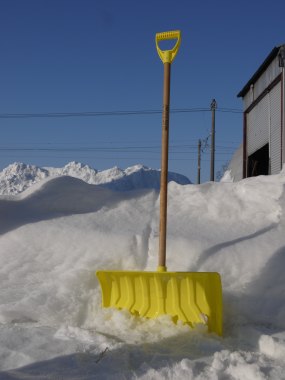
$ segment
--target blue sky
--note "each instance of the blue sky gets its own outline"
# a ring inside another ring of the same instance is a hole
[[[1,59],[0,82],[0,110],[1,118],[0,169],[15,161],[44,166],[61,166],[73,160],[88,164],[93,167],[102,170],[115,166],[123,168],[140,163],[153,168],[160,168],[161,113],[145,114],[141,111],[150,110],[160,111],[162,106],[163,65],[157,54],[154,39],[157,32],[180,29],[182,34],[181,47],[172,66],[171,91],[171,109],[199,109],[198,112],[172,113],[170,120],[170,151],[169,170],[185,174],[195,183],[197,175],[197,149],[198,139],[206,140],[211,130],[211,113],[207,111],[213,98],[217,99],[218,107],[216,115],[216,173],[227,162],[242,139],[242,113],[222,112],[223,109],[242,109],[242,101],[235,96],[274,47],[285,42],[284,12],[285,4],[284,0],[193,1],[189,0],[155,0],[149,1],[117,0],[0,0],[0,43]],[[71,113],[105,112],[102,116],[37,117],[3,118],[4,114],[38,114]],[[210,151],[208,147],[202,154],[202,182],[209,181]],[[115,111],[140,111],[135,114],[121,115],[110,115]]]

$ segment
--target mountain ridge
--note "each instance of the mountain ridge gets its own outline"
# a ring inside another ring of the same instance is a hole
[[[17,162],[11,164],[5,168],[0,173],[0,195],[14,195],[22,192],[31,186],[49,177],[69,176],[80,179],[89,184],[101,185],[112,190],[121,191],[133,190],[139,188],[146,188],[159,189],[160,185],[160,170],[152,169],[142,165],[134,165],[123,170],[115,166],[115,167],[101,171],[93,168],[88,165],[73,161],[60,168],[48,167],[43,167]],[[182,185],[191,184],[191,181],[185,176],[180,174],[169,172],[168,177],[168,182],[173,181]]]

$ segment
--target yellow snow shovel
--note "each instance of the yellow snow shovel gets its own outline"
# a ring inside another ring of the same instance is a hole
[[[158,53],[164,65],[164,82],[163,101],[162,134],[161,178],[160,191],[160,220],[159,253],[158,267],[156,272],[109,270],[96,272],[102,291],[102,307],[115,307],[119,309],[127,309],[131,313],[138,316],[149,318],[155,318],[164,314],[170,315],[175,323],[180,320],[192,327],[198,324],[207,325],[208,331],[222,335],[222,291],[220,274],[212,272],[167,272],[166,263],[166,238],[167,216],[167,189],[168,157],[169,120],[170,80],[170,70],[171,64],[179,49],[181,38],[180,31],[172,31],[156,34],[156,45]],[[158,43],[162,40],[173,40],[177,40],[172,50],[160,50]]]

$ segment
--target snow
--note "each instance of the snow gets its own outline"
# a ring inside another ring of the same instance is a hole
[[[15,162],[0,172],[0,194],[16,194],[23,191],[32,185],[48,177],[69,176],[78,178],[90,184],[99,184],[111,189],[123,191],[130,190],[137,188],[152,188],[159,189],[160,183],[160,171],[141,165],[136,165],[123,170],[117,167],[101,171],[94,169],[87,165],[76,162],[71,162],[61,168],[43,168],[32,165],[28,165],[23,163]],[[169,181],[174,181],[183,185],[191,183],[188,178],[180,174],[169,172]]]
[[[221,182],[235,182],[240,181],[243,177],[243,148],[243,144],[241,144],[235,152],[232,157],[229,163],[228,168],[225,172],[221,180]]]
[[[99,269],[156,270],[157,262],[159,219],[159,194],[156,186],[150,184],[158,174],[141,166],[121,170],[114,168],[102,174],[100,187],[92,182],[100,172],[87,170],[85,165],[71,163],[65,172],[52,168],[36,171],[36,176],[29,175],[36,167],[14,164],[1,173],[1,184],[7,183],[0,199],[0,379],[178,379],[213,380],[217,379],[276,380],[285,379],[285,234],[285,173],[246,179],[238,182],[207,183],[200,185],[169,183],[167,266],[170,271],[218,271],[221,275],[223,286],[224,318],[224,337],[209,334],[200,326],[193,330],[179,322],[176,326],[166,315],[151,321],[132,316],[126,311],[101,308],[101,292],[94,272]],[[111,188],[104,187],[106,183],[112,184]]]

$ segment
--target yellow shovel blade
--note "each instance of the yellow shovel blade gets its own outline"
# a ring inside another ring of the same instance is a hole
[[[208,326],[208,331],[222,335],[222,291],[220,275],[214,272],[150,272],[128,271],[97,271],[96,274],[99,280],[102,291],[102,303],[103,307],[115,307],[119,309],[128,309],[132,314],[148,318],[155,318],[161,315],[166,314],[171,316],[174,322],[180,320],[188,324],[192,327],[198,324],[204,324]]]

